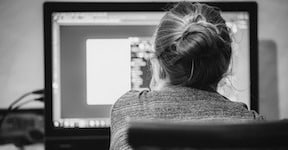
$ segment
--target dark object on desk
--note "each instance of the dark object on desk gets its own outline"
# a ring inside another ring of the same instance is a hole
[[[2,111],[0,121],[0,130],[2,127],[2,125],[5,120],[6,116],[13,111],[19,110],[21,107],[29,103],[37,101],[43,102],[44,100],[44,90],[42,89],[38,90],[36,90],[25,93],[11,103],[7,109],[7,110]],[[31,98],[21,103],[19,103],[29,96],[33,96],[34,95],[38,95],[41,97],[36,98],[32,98],[31,100]]]
[[[32,144],[38,142],[44,142],[44,124],[43,109],[37,110],[39,109],[33,110],[34,109],[21,110],[21,107],[29,103],[37,101],[44,102],[44,89],[39,89],[41,90],[36,90],[25,93],[11,103],[8,108],[4,110],[0,110],[0,144],[14,143],[17,146],[22,146],[28,144]]]
[[[43,109],[26,109],[22,110],[16,110],[12,111],[6,116],[1,128],[0,129],[0,144],[13,144],[20,147],[26,145],[28,145],[38,143],[43,143],[44,141],[44,124]],[[5,114],[7,110],[0,110],[1,118]]]
[[[288,120],[281,120],[283,121],[265,122],[261,122],[234,124],[202,124],[184,123],[150,122],[131,122],[128,131],[128,141],[130,145],[134,148],[150,147],[165,148],[188,148],[186,147],[193,148],[288,148]]]

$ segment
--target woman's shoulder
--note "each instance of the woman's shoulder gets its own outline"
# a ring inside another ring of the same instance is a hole
[[[124,94],[114,103],[113,108],[114,109],[126,107],[133,105],[134,105],[139,102],[139,98],[140,100],[142,96],[143,98],[143,94],[144,95],[150,91],[146,90],[140,91],[135,90],[131,90],[129,91]]]

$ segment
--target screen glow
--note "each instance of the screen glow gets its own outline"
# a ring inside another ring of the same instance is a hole
[[[86,42],[86,68],[87,84],[87,104],[91,105],[112,104],[122,95],[126,92],[130,90],[131,86],[130,81],[130,41],[127,39],[88,39]]]

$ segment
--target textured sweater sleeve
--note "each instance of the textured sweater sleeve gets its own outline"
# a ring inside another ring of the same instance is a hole
[[[135,91],[129,91],[117,100],[115,104],[113,106],[111,112],[111,137],[110,150],[122,150],[131,149],[128,144],[126,144],[127,135],[128,121],[130,115],[133,115],[132,112],[137,112],[136,108],[134,107],[137,96],[139,92]]]

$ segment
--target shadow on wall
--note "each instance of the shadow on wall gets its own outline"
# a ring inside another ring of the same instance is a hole
[[[276,43],[272,40],[259,40],[259,110],[260,114],[264,116],[268,120],[278,120],[279,118],[279,104],[278,89],[277,62],[277,47]]]

